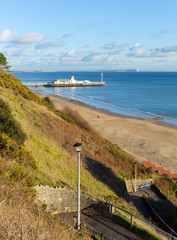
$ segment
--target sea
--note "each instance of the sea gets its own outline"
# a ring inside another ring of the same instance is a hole
[[[57,88],[40,86],[36,88],[37,92],[41,89],[40,94],[47,95],[55,95],[79,101],[85,104],[101,109],[107,110],[113,113],[117,113],[126,116],[141,118],[160,118],[164,115],[164,119],[158,120],[177,126],[177,72],[103,72],[104,80],[106,84],[104,87],[79,87]],[[11,72],[23,83],[51,82],[55,79],[65,79],[74,76],[76,80],[100,81],[101,77],[99,72]],[[35,86],[29,86],[35,93]]]

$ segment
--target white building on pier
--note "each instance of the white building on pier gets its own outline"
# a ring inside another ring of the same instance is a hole
[[[65,84],[75,84],[77,82],[74,78],[74,76],[72,76],[68,79],[55,79],[53,82],[54,85]]]

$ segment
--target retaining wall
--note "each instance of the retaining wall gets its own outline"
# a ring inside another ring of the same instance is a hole
[[[77,210],[77,192],[70,190],[61,187],[57,188],[47,186],[43,186],[39,185],[41,186],[36,186],[35,188],[38,193],[38,200],[44,204],[46,204],[46,211],[49,211],[54,213],[71,212],[76,212]],[[80,206],[81,210],[88,208],[93,208],[96,213],[101,215],[108,216],[110,215],[110,204],[105,202],[99,201],[94,200],[93,198],[83,194],[81,194],[80,199]]]

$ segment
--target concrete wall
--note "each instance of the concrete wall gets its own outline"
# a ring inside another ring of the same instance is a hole
[[[77,210],[77,192],[64,188],[58,187],[60,188],[55,188],[47,186],[36,186],[35,188],[38,193],[38,200],[44,204],[46,204],[46,210],[54,213],[69,212],[76,212]],[[101,202],[102,201],[97,201],[87,195],[81,194],[80,202],[81,210],[83,209],[92,207],[97,213],[97,214],[106,215],[106,216],[110,214],[110,207],[109,203]]]

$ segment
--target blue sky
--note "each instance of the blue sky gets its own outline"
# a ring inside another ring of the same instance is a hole
[[[139,69],[143,71],[177,71],[177,0],[87,0],[32,0],[28,1],[16,0],[1,1],[0,28],[0,50],[7,58],[13,70],[49,70],[53,71],[104,70],[135,69]]]

